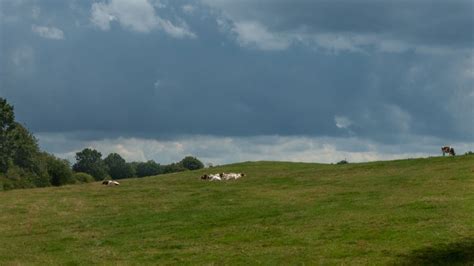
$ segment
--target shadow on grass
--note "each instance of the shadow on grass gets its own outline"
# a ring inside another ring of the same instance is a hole
[[[400,256],[398,261],[394,264],[401,265],[474,265],[474,238],[467,238],[456,242],[429,247],[412,251],[408,254]]]

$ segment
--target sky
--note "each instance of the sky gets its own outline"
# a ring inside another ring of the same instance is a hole
[[[434,156],[440,156],[440,146],[451,145],[459,154],[474,149],[474,0],[358,0],[90,0],[0,0],[0,95],[14,105],[16,118],[33,132],[44,150],[72,161],[76,152],[88,147],[94,148],[106,155],[115,151],[129,161],[153,160],[169,164],[190,154],[215,165],[242,161],[273,160],[333,163],[344,159],[353,162]]]

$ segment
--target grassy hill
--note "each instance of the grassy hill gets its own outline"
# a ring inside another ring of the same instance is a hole
[[[236,164],[204,170],[137,179],[123,180],[121,187],[105,187],[97,183],[61,187],[7,191],[0,194],[0,264],[141,264],[145,263],[176,264],[376,264],[412,264],[431,263],[474,264],[474,156],[458,156],[340,165],[275,162],[252,162]],[[239,181],[215,182],[200,181],[199,176],[205,172],[243,172],[248,175]]]

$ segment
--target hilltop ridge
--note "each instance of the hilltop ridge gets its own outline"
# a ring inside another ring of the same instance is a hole
[[[205,264],[252,264],[267,263],[380,264],[395,263],[418,264],[468,264],[473,262],[474,230],[474,156],[424,158],[339,165],[283,162],[245,162],[205,169],[143,178],[123,179],[119,187],[106,187],[96,183],[70,186],[29,189],[1,192],[0,235],[0,247],[0,264],[59,263],[87,264],[92,263],[148,263],[173,264],[182,263]],[[244,172],[247,176],[236,181],[220,182],[201,181],[199,175],[211,172]]]

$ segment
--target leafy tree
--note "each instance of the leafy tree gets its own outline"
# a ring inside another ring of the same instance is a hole
[[[126,165],[127,169],[126,167],[127,178],[136,177],[136,168],[134,164],[130,162],[127,162]]]
[[[46,163],[47,171],[50,179],[50,183],[54,186],[59,186],[72,183],[72,172],[68,161],[66,160],[60,159],[48,154],[44,153],[43,155],[45,159]]]
[[[106,165],[102,159],[102,154],[94,149],[86,148],[80,152],[76,153],[76,162],[73,166],[73,170],[76,172],[81,172],[86,173],[94,177],[95,180],[102,180],[106,178],[108,173],[108,170]]]
[[[178,163],[180,164],[185,168],[191,170],[195,170],[204,168],[204,164],[196,158],[191,156],[188,156],[184,158]]]
[[[136,173],[137,177],[141,177],[157,175],[163,173],[162,168],[159,164],[152,160],[148,160],[150,161],[144,162],[136,163]]]
[[[134,172],[132,167],[131,165],[126,163],[126,162],[119,154],[115,153],[110,153],[104,160],[104,162],[107,166],[109,175],[114,179],[116,179],[129,178],[134,176]]]
[[[14,164],[24,169],[38,173],[38,156],[40,152],[37,142],[36,138],[24,127],[18,123],[14,123],[12,129],[8,132],[7,137],[7,141],[9,144],[10,154],[10,158]]]
[[[184,168],[182,164],[178,163],[174,163],[167,165],[163,166],[163,172],[164,174],[169,173],[180,172],[188,170],[189,169]]]
[[[7,133],[13,128],[14,124],[14,110],[13,106],[9,105],[6,99],[0,97],[0,173],[6,173],[8,166],[11,154],[11,150],[8,144],[7,137]]]

